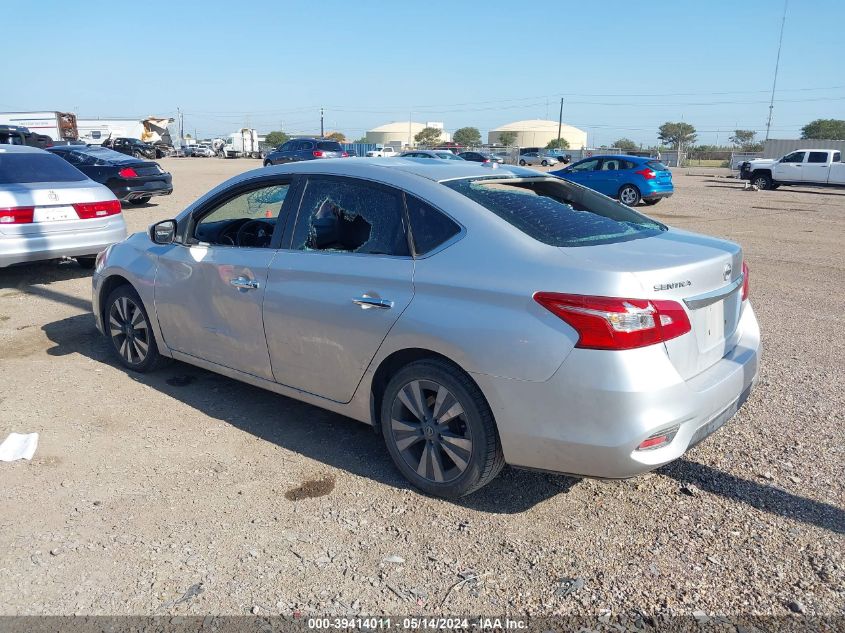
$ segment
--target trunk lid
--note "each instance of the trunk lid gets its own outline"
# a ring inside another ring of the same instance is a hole
[[[0,234],[7,236],[18,236],[64,232],[78,230],[82,225],[89,229],[105,227],[115,216],[107,216],[81,220],[73,207],[74,203],[98,202],[114,199],[114,195],[102,185],[89,181],[80,182],[20,183],[3,185],[0,191],[0,208],[11,207],[34,207],[33,223],[21,224],[0,224]]]
[[[674,300],[681,304],[688,314],[692,328],[690,333],[668,341],[664,344],[671,361],[681,376],[686,380],[711,367],[733,349],[738,338],[737,328],[741,307],[741,289],[742,249],[735,243],[673,229],[654,237],[597,246],[563,249],[567,256],[578,260],[588,269],[633,275],[642,287],[641,298]]]

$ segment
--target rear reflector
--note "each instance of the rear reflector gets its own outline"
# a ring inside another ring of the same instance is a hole
[[[134,178],[139,177],[137,173],[134,169],[130,168],[124,168],[118,171],[118,176],[125,178]]]
[[[665,429],[654,434],[642,442],[637,448],[637,450],[652,450],[669,444],[674,438],[679,428],[678,424],[668,429]]]
[[[578,295],[544,292],[537,292],[534,296],[535,301],[566,322],[578,332],[579,339],[575,346],[579,348],[606,350],[622,350],[638,348],[673,339],[690,331],[691,326],[684,308],[677,302],[665,300],[632,299]]]
[[[120,214],[121,210],[120,202],[116,200],[109,200],[107,201],[88,203],[79,203],[73,205],[77,214],[80,219],[91,219]]]
[[[742,266],[743,283],[741,293],[741,297],[742,301],[748,300],[749,292],[749,269],[745,261],[743,261]]]
[[[33,222],[34,212],[34,207],[17,207],[15,208],[0,208],[0,224],[27,224]]]

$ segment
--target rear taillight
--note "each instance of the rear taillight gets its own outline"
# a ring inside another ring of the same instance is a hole
[[[74,204],[73,206],[77,214],[80,219],[91,219],[115,215],[121,213],[121,205],[119,201],[114,200],[89,203],[82,203]]]
[[[139,177],[137,173],[134,169],[130,168],[124,168],[118,171],[118,176],[125,178],[134,178]]]
[[[349,157],[349,154],[345,151],[344,150],[341,154],[341,157]]]
[[[312,153],[314,157],[319,158],[323,157],[324,156],[324,152],[319,150],[314,150]]]
[[[14,208],[0,208],[0,224],[27,224],[33,222],[34,211],[34,207],[16,207]]]
[[[535,301],[569,324],[578,332],[579,338],[576,347],[588,349],[621,350],[643,347],[676,338],[690,331],[691,327],[687,314],[681,305],[675,301],[600,297],[544,292],[534,294]]]
[[[647,180],[654,179],[656,176],[656,172],[655,172],[649,168],[645,168],[634,172],[639,175],[643,176],[643,178]]]
[[[749,269],[745,261],[743,261],[742,268],[743,281],[741,293],[741,297],[742,301],[748,300],[749,292]]]

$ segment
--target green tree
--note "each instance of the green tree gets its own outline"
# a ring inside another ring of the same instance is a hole
[[[554,139],[548,143],[545,147],[545,149],[568,149],[570,146],[568,141],[564,137],[559,139]]]
[[[614,147],[624,151],[634,151],[638,149],[638,144],[632,140],[624,137],[615,141],[612,145]]]
[[[362,137],[353,141],[353,143],[358,144],[367,144],[368,142],[366,136]]]
[[[756,136],[756,132],[752,130],[741,130],[737,129],[729,139],[735,146],[745,149],[750,146],[754,145],[754,137]]]
[[[474,146],[480,144],[481,140],[481,135],[478,129],[474,127],[462,127],[454,132],[453,137],[454,142],[463,146]]]
[[[265,135],[265,141],[269,146],[277,147],[287,141],[290,137],[285,132],[281,131],[273,131]]]
[[[697,136],[694,126],[684,122],[665,122],[659,129],[658,138],[675,149],[682,147],[690,146],[695,143]]]
[[[809,123],[802,128],[802,139],[845,140],[845,120],[835,119],[818,119]]]
[[[442,130],[432,127],[424,127],[419,133],[414,136],[414,140],[419,144],[424,145],[430,145],[438,143],[440,141]]]
[[[517,137],[517,133],[514,131],[505,131],[499,133],[498,138],[499,143],[504,146],[509,147],[514,145],[516,141]]]
[[[324,137],[328,139],[334,140],[340,143],[346,143],[346,138],[344,134],[340,132],[335,131],[330,133]]]

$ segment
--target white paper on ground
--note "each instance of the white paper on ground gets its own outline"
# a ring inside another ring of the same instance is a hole
[[[10,433],[0,446],[0,461],[12,461],[20,459],[31,460],[36,450],[39,436],[38,433],[23,434],[15,433]]]

